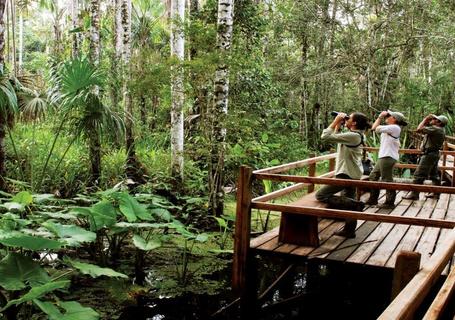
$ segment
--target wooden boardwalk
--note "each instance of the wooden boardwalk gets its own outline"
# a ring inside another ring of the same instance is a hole
[[[437,320],[455,293],[455,137],[450,137],[446,141],[438,166],[445,183],[441,186],[411,184],[412,180],[399,178],[393,182],[354,180],[333,177],[336,154],[327,154],[269,168],[254,170],[245,166],[241,166],[238,185],[232,284],[234,291],[238,292],[242,319],[251,319],[259,309],[259,301],[286,275],[290,267],[264,292],[258,296],[256,283],[258,271],[254,262],[254,255],[279,255],[293,263],[296,258],[328,262],[335,261],[350,265],[362,265],[393,269],[392,294],[394,298],[378,319],[408,319],[417,309],[441,275],[450,275],[425,315],[424,320]],[[357,188],[359,192],[371,189],[388,190],[396,190],[397,196],[394,209],[384,209],[377,206],[366,207],[362,212],[329,208],[315,199],[316,185],[335,185],[339,187]],[[251,224],[252,210],[281,211],[281,225],[255,238],[251,238]],[[281,183],[286,182],[288,186],[253,199],[253,187],[258,179]],[[344,224],[344,219],[358,219],[356,237],[351,239],[334,235]],[[303,189],[308,190],[306,195],[291,203],[274,203],[273,200]],[[317,164],[328,161],[328,172],[316,177]],[[407,200],[402,197],[411,191],[421,192],[419,200]],[[399,163],[395,168],[416,169],[417,164]],[[400,149],[400,153],[418,155],[422,152],[416,149]],[[425,197],[427,192],[441,193],[439,200]],[[377,148],[364,147],[366,152],[377,152]],[[307,175],[299,175],[301,168],[306,168]]]
[[[319,247],[309,247],[283,243],[278,242],[279,227],[251,240],[250,248],[256,252],[262,254],[270,253],[300,256],[310,259],[323,259],[390,268],[394,268],[397,255],[402,250],[413,251],[421,253],[421,263],[425,264],[437,247],[444,239],[450,230],[432,227],[417,226],[369,221],[358,221],[356,238],[350,240],[333,234],[342,227],[343,222],[325,218],[319,220],[318,227],[320,243]],[[367,207],[364,211],[370,213],[377,213],[401,216],[442,219],[451,221],[455,221],[455,195],[442,194],[439,200],[424,197],[423,192],[418,201],[406,200],[401,197],[407,193],[402,191],[397,194],[396,207],[392,209],[381,209],[376,206]],[[449,263],[455,265],[455,258]],[[449,270],[447,266],[445,273]]]

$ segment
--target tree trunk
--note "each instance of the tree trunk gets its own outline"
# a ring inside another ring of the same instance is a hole
[[[4,179],[6,171],[5,170],[5,149],[4,142],[6,130],[6,120],[0,113],[0,190],[5,190],[5,181]],[[4,57],[5,41],[5,30],[4,15],[6,3],[6,0],[0,0],[0,73],[3,74],[4,70],[4,65],[5,61]]]
[[[21,71],[23,66],[23,45],[24,35],[23,31],[24,25],[24,21],[22,12],[20,12],[19,17],[19,38],[18,57],[18,70]]]
[[[123,83],[124,111],[125,115],[125,141],[127,153],[126,174],[128,178],[140,183],[144,182],[143,180],[143,176],[140,171],[140,165],[136,159],[135,148],[135,142],[133,128],[133,98],[128,86],[131,80],[131,69],[130,65],[131,55],[131,21],[132,5],[131,0],[123,0],[122,5],[122,26],[123,42],[122,46],[123,50],[123,59],[122,63],[123,69],[122,75]]]
[[[122,55],[123,37],[123,32],[122,15],[123,17],[122,9],[123,5],[122,7],[123,0],[114,0],[115,2],[115,7],[114,12],[115,16],[114,25],[114,35],[115,57],[118,63],[119,60],[120,61]]]
[[[100,11],[100,0],[91,0],[90,9],[90,17],[91,21],[90,32],[90,59],[95,66],[99,65],[100,59],[100,19],[99,15]]]
[[[79,27],[78,23],[79,9],[79,4],[78,0],[72,0],[71,5],[71,21],[73,30]],[[73,32],[72,39],[72,57],[74,58],[78,56],[79,54],[80,41],[79,32]]]
[[[185,0],[172,0],[171,3],[171,56],[175,57],[180,62],[172,67],[171,88],[171,99],[172,103],[171,110],[171,173],[173,177],[178,179],[183,180],[183,173],[184,159],[183,155],[184,139],[183,105],[184,103],[184,80],[183,67],[181,63],[184,59],[184,34],[181,25],[183,25],[185,12]]]
[[[212,113],[212,125],[213,130],[210,155],[209,186],[209,213],[219,216],[223,213],[224,199],[223,183],[224,177],[224,163],[226,131],[225,122],[228,110],[229,82],[229,67],[222,62],[226,61],[225,56],[229,54],[232,39],[233,25],[234,0],[218,0],[217,38],[217,48],[221,58],[222,63],[218,66],[215,74],[214,93],[214,101]]]
[[[89,153],[91,165],[91,170],[90,185],[94,186],[98,185],[101,175],[101,148],[100,135],[97,129],[94,129],[90,135],[89,142]]]
[[[90,60],[93,65],[98,66],[100,62],[100,43],[99,4],[99,0],[92,0],[90,4],[90,16],[91,20],[90,35]],[[89,149],[91,165],[91,177],[90,181],[92,185],[98,185],[101,174],[101,144],[99,131],[95,128],[93,128],[89,140]],[[95,88],[95,94],[99,94],[99,88]]]
[[[15,29],[16,25],[15,10],[15,2],[14,0],[10,0],[11,20],[11,25],[12,45],[12,62],[13,72],[16,77],[17,75],[17,68],[16,49],[16,34]]]
[[[147,107],[145,95],[142,94],[140,97],[140,108],[141,122],[145,128],[146,124],[147,126]]]
[[[308,86],[306,78],[306,74],[302,74],[302,78],[301,82],[302,86],[301,91],[301,99],[300,106],[301,104],[300,117],[300,134],[303,141],[309,142],[308,131],[309,119],[312,123],[312,119],[308,117]],[[307,35],[303,32],[302,39],[301,56],[302,68],[304,71],[307,64],[308,46],[308,39]]]

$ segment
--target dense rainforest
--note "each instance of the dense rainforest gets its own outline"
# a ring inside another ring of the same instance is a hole
[[[409,121],[402,143],[408,145],[408,135],[429,112],[448,116],[447,135],[454,134],[455,70],[455,1],[449,0],[31,0],[0,0],[0,319],[173,319],[156,313],[154,307],[172,298],[184,307],[183,296],[206,309],[179,319],[201,319],[234,298],[228,290],[232,250],[236,181],[240,165],[262,168],[303,159],[311,154],[324,154],[332,147],[321,142],[320,135],[332,119],[331,111],[362,111],[372,120],[383,110],[401,111]],[[260,233],[275,223],[269,212],[254,212],[253,228]],[[210,304],[204,298],[224,293],[221,304]],[[265,182],[256,189],[269,192],[280,185]],[[368,145],[377,146],[377,135],[368,134]]]

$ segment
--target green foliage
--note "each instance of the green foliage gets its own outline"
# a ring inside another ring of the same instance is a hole
[[[7,290],[19,290],[24,288],[27,286],[35,286],[49,282],[50,279],[46,272],[41,267],[39,263],[35,262],[32,258],[24,256],[21,254],[12,252],[5,256],[0,263],[0,273],[3,275],[0,279],[0,286]]]
[[[73,260],[69,259],[65,259],[65,262],[76,269],[83,274],[89,275],[94,278],[102,276],[128,278],[126,275],[115,271],[109,268],[102,268],[96,265]]]
[[[95,320],[99,319],[99,314],[91,308],[84,307],[77,302],[73,301],[66,302],[60,301],[55,304],[51,302],[43,301],[37,299],[32,300],[42,311],[48,315],[50,320]],[[64,313],[61,312],[58,307],[62,308],[66,312]]]

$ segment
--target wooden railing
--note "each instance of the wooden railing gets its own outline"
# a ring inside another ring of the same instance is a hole
[[[252,295],[256,295],[248,284],[254,276],[249,269],[252,259],[250,252],[251,212],[252,208],[274,211],[333,218],[344,218],[412,225],[453,229],[455,225],[455,221],[451,221],[429,218],[423,218],[400,216],[394,216],[383,214],[321,208],[296,206],[281,204],[267,203],[271,200],[305,188],[312,192],[315,184],[324,184],[355,187],[365,189],[385,189],[426,192],[455,194],[455,187],[406,184],[397,183],[329,178],[333,176],[336,154],[333,153],[311,158],[291,163],[254,171],[249,167],[241,166],[237,192],[237,201],[232,285],[234,290],[240,293],[241,310],[248,310]],[[441,275],[439,264],[447,265],[449,255],[453,255],[453,251],[449,252],[447,248],[453,248],[455,244],[455,231],[451,231],[453,235],[449,238],[450,245],[446,246],[445,251],[434,258],[439,260],[423,268],[424,275],[419,277],[426,277],[430,271],[431,274],[420,294],[415,300],[411,300],[411,296],[407,296],[410,305],[420,304],[419,299],[426,294],[425,290],[434,282],[434,277]],[[260,196],[252,199],[252,183],[254,179],[287,182],[294,182],[294,185]],[[315,178],[317,164],[324,161],[329,161],[329,172]],[[291,170],[309,166],[309,176],[286,175],[282,173]],[[444,156],[451,156],[455,158],[454,148],[450,145],[440,152]],[[451,171],[453,177],[455,170],[455,164],[446,167],[444,162],[439,168],[440,170]],[[420,154],[420,150],[412,149],[402,149],[399,153],[412,154]],[[416,165],[402,164],[397,167],[410,168],[415,168]],[[390,312],[396,315],[396,306],[392,303]],[[389,317],[387,313],[382,319],[404,319],[406,318]],[[369,151],[376,152],[378,148],[365,148]],[[403,314],[408,314],[406,310]]]
[[[378,319],[383,320],[390,320],[413,319],[415,311],[418,309],[432,287],[436,282],[449,261],[453,257],[455,250],[455,229],[452,229],[444,241],[437,248],[430,259],[412,279],[408,284],[392,302],[380,316]],[[425,315],[423,319],[430,320],[437,320],[441,315],[451,298],[455,287],[455,267],[450,274],[442,288]]]

